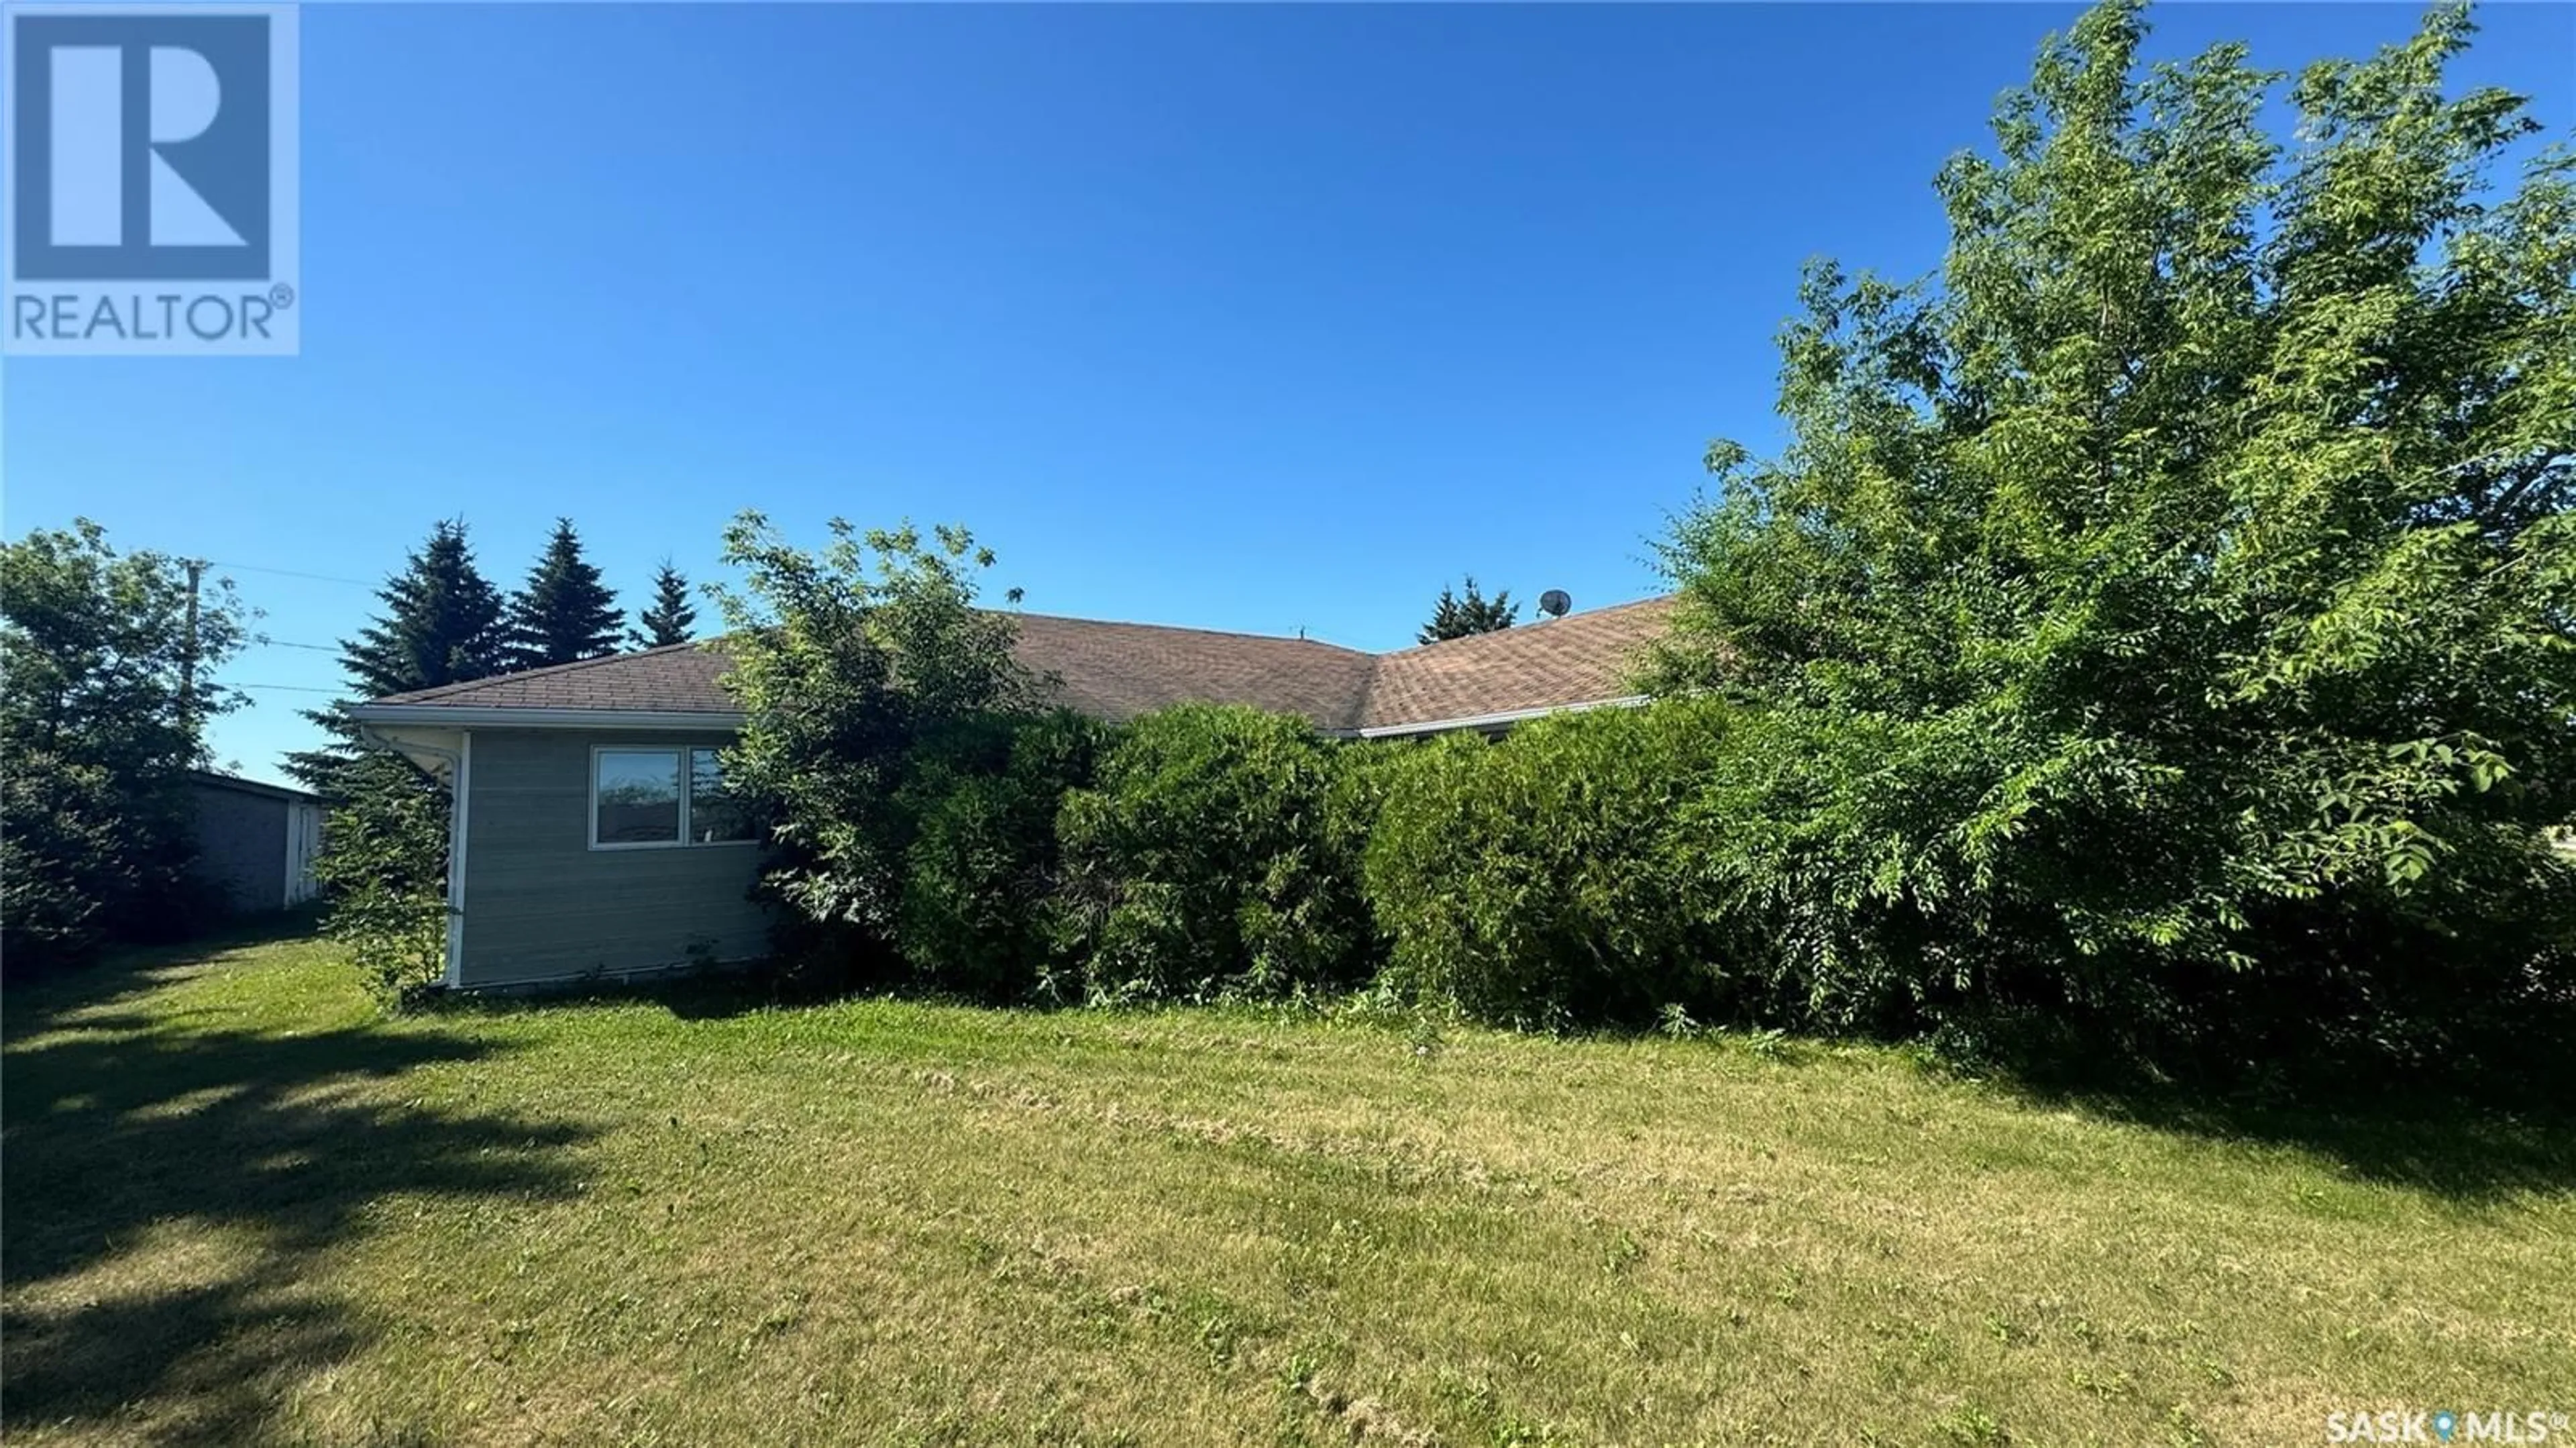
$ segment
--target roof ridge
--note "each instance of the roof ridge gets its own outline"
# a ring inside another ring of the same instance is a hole
[[[711,646],[721,641],[726,635],[718,635],[705,639],[695,639],[637,650],[625,650],[590,658],[520,670],[508,670],[467,680],[379,697],[371,702],[416,702],[438,698],[453,692],[476,688],[504,679],[515,680],[557,675],[611,663],[687,649]]]
[[[1114,619],[1103,619],[1012,610],[988,610],[1015,619],[1035,619],[1090,626],[1148,629],[1160,632],[1191,634],[1214,638],[1308,645],[1337,652],[1373,658],[1382,656],[1372,652],[1315,638]]]
[[[1522,630],[1534,630],[1579,619],[1596,619],[1607,615],[1674,600],[1679,594],[1668,592],[1554,617],[1543,617],[1526,624],[1516,624],[1503,628],[1415,644],[1373,655],[1378,660],[1408,657],[1464,644],[1488,643],[1528,637]]]
[[[1519,659],[1523,664],[1534,662],[1532,640],[1547,638],[1551,626],[1610,619],[1658,606],[1669,606],[1679,595],[1659,594],[1512,627],[1436,641],[1374,655],[1359,708],[1363,727],[1400,723],[1438,722],[1434,719],[1398,719],[1386,717],[1400,712],[1397,704],[1415,689],[1422,671],[1451,663],[1470,669],[1487,669]],[[1478,718],[1513,710],[1485,708],[1448,716],[1455,719]],[[1592,703],[1630,696],[1622,692],[1602,696]],[[1548,707],[1567,707],[1562,700]],[[1590,630],[1578,627],[1578,637]]]

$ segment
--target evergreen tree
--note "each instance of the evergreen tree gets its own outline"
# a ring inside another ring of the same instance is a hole
[[[1465,578],[1463,598],[1444,585],[1430,620],[1419,631],[1416,642],[1426,644],[1509,628],[1517,622],[1518,605],[1511,601],[1508,590],[1501,590],[1489,600],[1482,595],[1472,574]]]
[[[636,626],[628,631],[630,646],[636,648],[660,647],[687,642],[692,636],[696,613],[689,600],[687,580],[666,557],[658,567],[654,580],[654,599],[651,605],[639,612]]]
[[[615,653],[619,634],[619,614],[614,593],[602,583],[599,570],[585,559],[577,534],[569,518],[559,518],[547,545],[520,592],[510,600],[507,651],[509,667],[523,669],[570,663]]]
[[[288,771],[334,803],[315,868],[330,901],[324,929],[348,950],[364,977],[388,1000],[435,978],[444,960],[448,786],[388,750],[363,744],[344,704],[306,716],[334,736],[331,746],[289,756]],[[367,698],[476,680],[506,668],[507,637],[504,600],[475,564],[462,521],[438,523],[427,541],[378,592],[385,611],[342,646],[342,665],[357,696]]]
[[[357,697],[363,699],[468,681],[498,672],[503,664],[503,600],[475,565],[465,526],[458,520],[438,522],[428,540],[377,593],[385,610],[354,637],[342,642],[342,664]],[[289,756],[288,770],[314,790],[336,797],[342,795],[346,769],[365,755],[340,705],[329,710],[308,712],[307,717],[335,736],[332,746]]]
[[[462,682],[497,673],[504,662],[503,603],[499,594],[478,570],[461,520],[438,522],[424,548],[410,557],[407,568],[378,591],[387,611],[344,645],[344,667],[365,698]]]

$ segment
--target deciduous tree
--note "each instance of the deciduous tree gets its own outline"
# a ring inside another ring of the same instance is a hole
[[[2234,44],[2141,71],[2142,7],[2112,0],[2045,45],[2030,85],[2005,100],[1992,153],[1961,155],[1939,177],[1953,241],[1939,277],[1908,285],[1817,264],[1782,344],[1787,450],[1763,462],[1729,441],[1709,449],[1715,496],[1677,522],[1664,553],[1687,604],[1659,683],[1730,690],[1753,707],[1749,748],[1705,819],[1706,866],[1819,972],[1818,1000],[1856,1017],[1985,1014],[2192,1049],[2243,1066],[2328,1044],[2418,1064],[2477,1044],[2477,1030],[2567,991],[2572,872],[2543,836],[2576,812],[2576,203],[2563,149],[2499,174],[2534,127],[2519,96],[2445,83],[2473,28],[2463,7],[2435,8],[2413,39],[2364,60],[2313,64],[2286,91],[2299,128],[2286,146],[2260,124],[2277,82]]]
[[[119,555],[98,524],[83,518],[66,530],[36,530],[0,551],[0,737],[5,737],[7,767],[0,774],[0,950],[12,971],[85,958],[105,940],[167,932],[192,920],[187,872],[196,839],[185,771],[205,761],[203,725],[242,700],[211,677],[243,645],[247,617],[228,579],[198,591],[184,561],[149,551]]]
[[[976,606],[979,579],[995,560],[964,528],[942,525],[926,536],[910,525],[864,531],[836,518],[829,543],[817,554],[792,547],[759,513],[745,512],[726,530],[723,556],[744,581],[708,590],[727,624],[728,686],[742,703],[746,722],[724,762],[731,785],[765,815],[773,852],[765,885],[787,909],[787,953],[846,967],[853,958],[894,946],[903,888],[903,861],[916,829],[907,782],[925,741],[983,715],[1024,712],[1036,701],[1036,682],[1016,660],[1011,618]]]

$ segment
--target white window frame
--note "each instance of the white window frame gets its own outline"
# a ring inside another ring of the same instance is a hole
[[[694,744],[681,746],[682,816],[682,845],[692,848],[713,848],[759,844],[759,832],[756,825],[749,834],[737,839],[699,841],[689,837],[693,834],[694,769],[692,755],[699,750],[721,753],[723,745]],[[595,809],[592,816],[592,830],[596,828],[596,814]],[[592,776],[595,784],[597,776],[595,768]],[[719,760],[719,774],[722,768]]]
[[[692,838],[693,751],[721,749],[722,745],[610,743],[592,745],[588,751],[587,820],[585,827],[589,850],[596,852],[725,847],[758,844],[757,833],[739,839],[699,841]],[[602,841],[597,837],[601,754],[609,752],[628,753],[671,753],[677,756],[679,817],[677,838],[669,841]]]

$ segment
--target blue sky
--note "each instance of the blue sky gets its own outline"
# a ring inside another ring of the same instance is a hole
[[[560,512],[632,602],[663,554],[705,579],[726,517],[755,505],[810,541],[827,517],[966,521],[996,548],[1031,610],[1315,636],[1370,649],[1407,643],[1440,585],[1466,572],[1525,597],[1559,586],[1588,608],[1655,592],[1647,540],[1693,494],[1709,436],[1773,437],[1774,337],[1808,256],[1911,275],[1936,265],[1945,236],[1929,182],[2074,8],[2050,5],[1540,7],[995,7],[326,5],[303,14],[303,346],[297,359],[13,361],[3,379],[6,532],[94,516],[115,541],[222,561],[276,640],[225,669],[240,685],[335,687],[334,644],[372,609],[365,587],[256,569],[379,580],[440,516],[464,517],[488,575],[515,585]],[[2187,4],[2155,12],[2158,55],[2243,37],[2276,69],[2401,38],[2412,7]],[[2555,132],[2576,121],[2576,7],[2494,6],[2460,78],[2528,91]],[[294,712],[327,696],[265,686],[215,733],[218,757],[262,778],[311,736]]]

